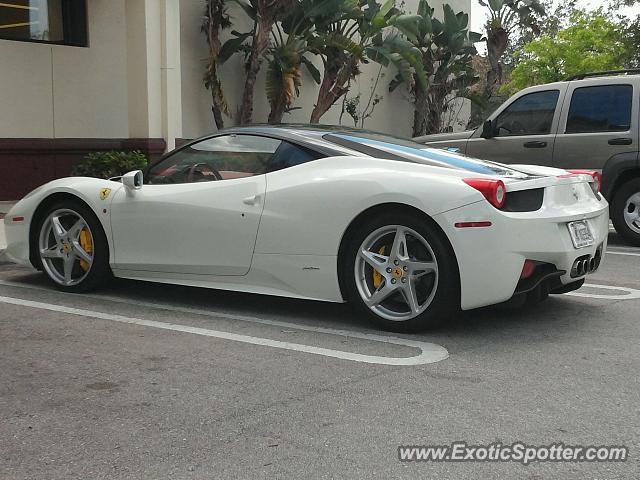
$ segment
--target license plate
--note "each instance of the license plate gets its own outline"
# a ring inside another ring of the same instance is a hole
[[[574,247],[577,249],[584,248],[590,246],[594,244],[594,239],[589,227],[588,223],[585,221],[576,221],[568,223],[568,227]]]

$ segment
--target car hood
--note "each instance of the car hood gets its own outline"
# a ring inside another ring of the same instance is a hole
[[[426,143],[443,141],[460,140],[469,139],[474,132],[474,130],[469,130],[467,131],[451,133],[446,133],[434,134],[416,137],[413,140],[420,143]]]

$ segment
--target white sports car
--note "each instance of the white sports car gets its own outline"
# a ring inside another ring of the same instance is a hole
[[[124,278],[337,302],[349,302],[385,329],[412,331],[431,326],[458,311],[499,303],[517,297],[534,301],[580,288],[586,275],[598,268],[605,250],[608,231],[608,204],[598,192],[599,178],[597,172],[561,170],[528,165],[510,166],[474,159],[408,141],[366,131],[314,126],[258,126],[229,129],[197,140],[166,155],[144,173],[136,170],[114,180],[74,177],[55,180],[26,195],[5,217],[8,256],[15,262],[42,270],[57,288],[71,293],[94,289],[113,276]]]

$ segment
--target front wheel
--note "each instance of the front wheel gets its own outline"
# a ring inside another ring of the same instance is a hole
[[[635,178],[623,184],[617,191],[614,196],[611,206],[611,218],[617,232],[633,245],[640,246],[640,178]]]
[[[384,329],[395,331],[419,331],[436,325],[449,318],[459,307],[459,283],[455,260],[442,234],[432,225],[410,215],[383,215],[368,221],[352,234],[347,246],[343,278],[347,298],[355,307]]]
[[[78,202],[67,201],[51,206],[44,214],[36,232],[37,237],[38,257],[42,269],[53,284],[60,290],[71,292],[80,292],[94,289],[111,277],[107,239],[99,222],[91,210]]]

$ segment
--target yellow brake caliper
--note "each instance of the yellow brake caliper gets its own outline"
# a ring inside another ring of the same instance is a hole
[[[377,289],[381,285],[383,276],[375,269],[373,269],[373,287]],[[382,255],[384,255],[385,251],[385,246],[383,246],[379,249],[378,253]]]
[[[88,254],[92,254],[92,241],[90,233],[85,227],[80,233],[79,241],[80,245]],[[89,263],[84,260],[80,260],[80,266],[84,271],[88,271],[90,267]]]

